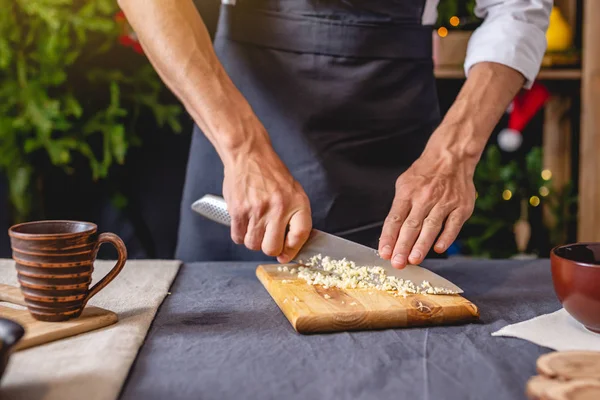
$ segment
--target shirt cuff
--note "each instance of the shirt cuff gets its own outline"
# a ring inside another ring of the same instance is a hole
[[[521,21],[512,19],[508,21],[504,18],[497,18],[485,22],[473,32],[468,44],[467,53],[464,65],[465,74],[467,77],[471,67],[475,64],[481,62],[496,62],[512,68],[523,74],[526,80],[523,88],[530,89],[539,72],[544,54],[547,46],[545,32],[537,26]]]

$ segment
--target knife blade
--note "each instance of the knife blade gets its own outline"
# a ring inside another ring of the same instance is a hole
[[[382,259],[378,254],[377,250],[313,228],[308,239],[293,261],[307,260],[320,254],[338,260],[345,259],[353,262],[358,266],[378,266],[383,268],[388,276],[393,276],[400,279],[409,280],[418,285],[427,280],[432,286],[449,290],[458,293],[463,293],[462,289],[452,282],[425,268],[417,265],[408,265],[402,270],[394,268],[389,260]],[[218,196],[207,194],[193,203],[191,207],[193,211],[215,222],[225,225],[230,226],[231,220],[225,200]]]

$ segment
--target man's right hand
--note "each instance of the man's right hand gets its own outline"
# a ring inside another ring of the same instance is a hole
[[[293,178],[273,149],[266,131],[241,93],[230,79],[215,53],[210,37],[193,1],[183,0],[172,2],[161,0],[117,0],[137,35],[150,61],[159,75],[176,96],[180,99],[201,130],[216,149],[225,167],[224,194],[233,221],[231,233],[233,241],[254,250],[263,250],[267,255],[277,256],[279,262],[286,263],[294,257],[308,238],[312,225],[309,201],[301,186]],[[285,230],[289,224],[289,231],[286,237]]]
[[[309,237],[312,227],[311,210],[309,200],[301,185],[295,180],[272,148],[262,145],[260,150],[255,150],[239,156],[225,163],[223,193],[231,219],[231,239],[238,244],[243,244],[248,248],[256,251],[261,250],[267,255],[276,257],[280,263],[286,263],[292,260]],[[289,230],[286,236],[286,229],[289,224]]]

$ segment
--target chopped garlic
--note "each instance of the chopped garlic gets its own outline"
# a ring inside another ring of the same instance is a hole
[[[296,272],[296,268],[292,268],[290,271],[291,274],[295,274]]]
[[[279,272],[282,272],[282,267],[280,266],[278,266],[277,269]]]
[[[282,283],[286,284],[292,282],[289,280],[284,279],[283,281],[282,279]]]
[[[330,295],[326,294],[324,294],[324,298],[326,299],[330,299],[332,297]]]
[[[387,275],[382,267],[376,267],[358,266],[354,263],[345,259],[339,260],[333,260],[329,257],[322,257],[320,254],[313,257],[303,266],[298,267],[298,277],[304,280],[311,285],[320,285],[326,288],[335,287],[343,289],[373,289],[391,292],[394,292],[404,297],[408,294],[454,294],[455,292],[445,289],[432,287],[430,283],[424,280],[419,287],[409,280],[401,279]]]
[[[358,304],[356,302],[353,302],[349,304],[353,306],[356,305]]]
[[[281,271],[288,272],[288,267],[287,266],[283,266],[282,269],[283,270]]]
[[[300,299],[296,296],[294,296],[294,302],[298,302],[299,300]]]

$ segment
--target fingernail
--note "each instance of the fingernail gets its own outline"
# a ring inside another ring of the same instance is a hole
[[[421,252],[417,250],[413,250],[410,255],[409,257],[413,262],[417,262],[420,260],[421,256]]]
[[[387,256],[391,255],[392,250],[390,245],[386,245],[382,248],[381,255],[384,256],[388,257]]]
[[[398,254],[394,256],[393,261],[395,263],[401,266],[404,266],[405,262],[405,258],[403,255],[399,254]]]
[[[445,244],[440,242],[440,244],[439,242],[436,246],[436,249],[440,250],[444,250],[445,246]]]

